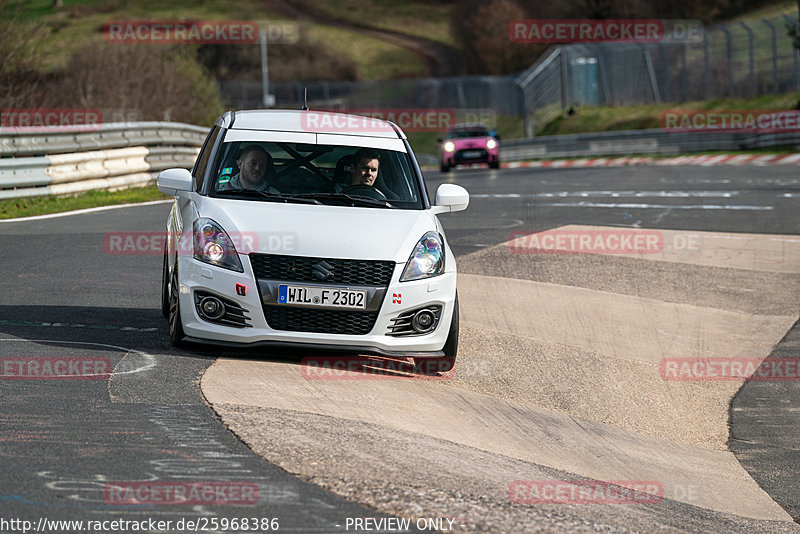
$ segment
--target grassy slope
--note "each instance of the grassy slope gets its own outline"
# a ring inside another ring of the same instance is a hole
[[[148,0],[134,2],[114,0],[65,0],[65,7],[59,11],[52,10],[52,0],[24,0],[19,3],[26,20],[42,20],[50,30],[50,34],[41,44],[40,69],[48,70],[64,65],[72,53],[89,42],[104,43],[101,30],[105,22],[123,20],[241,20],[274,21],[287,20],[263,9],[258,3],[248,3],[226,0],[195,2],[188,0],[178,0],[167,3]],[[358,67],[361,77],[365,79],[386,79],[400,77],[420,76],[424,71],[422,63],[416,55],[402,48],[383,41],[354,32],[316,24],[302,24],[301,31],[307,34],[310,40],[321,43],[342,56],[353,60]]]
[[[26,18],[37,19],[45,23],[51,31],[50,35],[44,40],[42,50],[43,65],[50,68],[63,65],[72,53],[89,42],[103,43],[102,28],[104,24],[111,21],[130,20],[179,20],[183,19],[206,20],[224,19],[243,20],[280,20],[280,18],[255,6],[235,2],[231,0],[220,0],[213,2],[191,2],[187,0],[179,0],[167,3],[150,0],[142,0],[134,2],[113,0],[65,0],[62,10],[52,10],[52,0],[26,0],[19,3],[23,7]],[[237,16],[230,16],[233,12]]]
[[[407,50],[387,42],[363,36],[357,32],[315,24],[302,27],[307,30],[312,41],[320,42],[340,56],[352,59],[358,67],[361,78],[367,80],[378,80],[398,78],[419,77],[425,72],[423,64],[419,57]]]
[[[332,18],[370,24],[374,27],[389,30],[408,35],[432,40],[453,46],[457,46],[450,29],[450,19],[457,7],[457,3],[445,5],[418,0],[410,0],[399,2],[395,0],[374,0],[366,2],[362,0],[339,0],[335,1],[301,0],[301,4]]]
[[[767,6],[762,7],[745,14],[733,18],[730,22],[737,22],[744,21],[746,22],[776,17],[785,14],[793,15],[797,16],[798,4],[796,0],[783,0]]]
[[[679,104],[664,104],[638,105],[623,107],[581,107],[574,115],[556,118],[539,135],[553,135],[601,131],[659,128],[661,113],[670,110],[726,110],[749,109],[772,109],[779,110],[794,109],[800,101],[800,92],[778,95],[766,95],[750,99],[736,99],[722,98]]]

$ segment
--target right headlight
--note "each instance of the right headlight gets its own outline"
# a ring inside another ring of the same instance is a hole
[[[411,281],[441,275],[444,271],[445,256],[442,237],[436,232],[427,232],[419,241],[411,255],[407,263],[401,276],[400,281]]]
[[[455,145],[453,142],[449,141],[445,143],[444,142],[443,148],[445,152],[451,152],[455,151]]]
[[[231,270],[244,272],[233,242],[225,231],[214,221],[208,218],[200,218],[195,221],[193,226],[194,234],[194,258],[200,261]]]

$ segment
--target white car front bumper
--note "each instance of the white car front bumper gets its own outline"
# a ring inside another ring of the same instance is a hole
[[[456,272],[451,272],[432,278],[408,282],[399,282],[404,265],[396,264],[373,325],[367,334],[343,334],[275,329],[268,324],[264,311],[261,292],[248,257],[241,255],[244,272],[240,273],[203,263],[190,256],[179,256],[179,288],[181,317],[184,331],[189,341],[229,344],[240,346],[255,345],[290,345],[310,348],[331,349],[401,355],[405,353],[429,353],[433,356],[442,349],[447,339],[455,304],[456,284]],[[214,323],[202,318],[196,306],[195,296],[198,292],[211,294],[231,301],[245,310],[248,318],[246,327],[228,326]],[[436,328],[428,334],[396,336],[388,335],[392,321],[402,313],[437,305],[442,307]],[[244,292],[240,289],[237,295],[237,284],[244,287]],[[303,282],[289,282],[299,285]]]

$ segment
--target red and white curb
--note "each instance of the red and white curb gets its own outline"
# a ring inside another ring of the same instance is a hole
[[[541,167],[546,168],[592,167],[603,167],[649,165],[661,165],[665,166],[686,165],[711,166],[720,165],[773,165],[800,164],[800,154],[772,154],[768,155],[750,154],[725,154],[719,155],[682,156],[666,158],[642,157],[592,158],[552,160],[513,162],[502,164],[502,167],[511,168]]]

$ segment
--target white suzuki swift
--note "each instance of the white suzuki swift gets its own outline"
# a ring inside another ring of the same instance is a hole
[[[458,342],[458,309],[455,262],[437,214],[465,210],[470,199],[465,188],[445,183],[437,189],[434,206],[430,206],[423,177],[404,133],[392,123],[359,116],[309,111],[257,110],[224,113],[211,130],[192,170],[168,169],[158,175],[157,189],[176,198],[168,219],[162,281],[162,310],[169,319],[170,338],[176,346],[184,341],[241,346],[289,346],[426,359],[439,358],[437,369],[444,371],[454,366]]]

